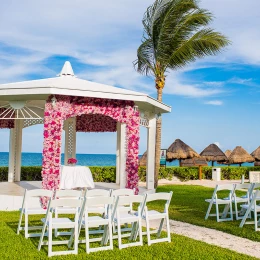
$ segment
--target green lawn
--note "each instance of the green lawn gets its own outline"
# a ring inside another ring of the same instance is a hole
[[[79,252],[78,256],[66,256],[52,257],[52,259],[84,259],[88,256],[88,259],[165,259],[238,259],[256,259],[254,258],[239,254],[232,251],[207,244],[203,242],[197,241],[178,235],[172,235],[172,243],[158,243],[148,247],[145,240],[144,246],[130,248],[119,250],[117,247],[117,240],[114,241],[114,250],[92,253],[87,256],[85,252],[85,244],[79,244]],[[18,212],[0,212],[0,259],[47,259],[47,249],[46,245],[39,253],[37,249],[39,238],[33,238],[25,239],[22,232],[20,235],[16,235],[16,231],[19,214]],[[178,205],[171,208],[171,217],[173,216],[180,218],[183,211],[188,218],[188,212],[193,213],[188,209],[188,205],[185,204],[181,206],[188,198],[184,199],[183,195],[178,199],[177,194],[181,194],[181,187],[173,187],[174,193],[172,204]],[[40,217],[33,217],[31,221],[39,221]],[[199,218],[200,210],[197,214],[194,215],[195,218]],[[168,188],[164,187],[158,190],[165,190]]]
[[[173,191],[173,194],[171,204],[169,208],[170,219],[172,219],[197,225],[215,229],[238,236],[250,239],[256,241],[260,241],[260,232],[254,232],[254,225],[246,225],[242,228],[238,228],[241,220],[236,221],[236,220],[224,222],[217,222],[215,217],[211,217],[210,216],[208,220],[204,220],[205,216],[209,203],[205,202],[205,199],[211,198],[214,189],[201,186],[185,185],[167,185],[158,187],[157,192],[166,192]],[[161,201],[152,203],[152,207],[155,209],[161,209],[163,203]],[[215,206],[211,209],[215,212]]]

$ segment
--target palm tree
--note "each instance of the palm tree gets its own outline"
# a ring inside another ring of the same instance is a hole
[[[144,32],[142,42],[137,51],[137,60],[133,62],[136,69],[139,73],[146,75],[152,75],[155,80],[155,86],[157,90],[157,97],[158,101],[162,102],[162,91],[165,85],[166,73],[170,70],[176,70],[185,66],[199,58],[219,53],[221,49],[230,43],[228,39],[220,33],[216,32],[212,29],[207,27],[212,20],[212,14],[207,10],[200,8],[197,0],[156,0],[153,5],[149,6],[143,17]],[[161,135],[161,119],[159,118],[156,125],[155,179],[155,188],[158,184],[158,178],[160,163]]]

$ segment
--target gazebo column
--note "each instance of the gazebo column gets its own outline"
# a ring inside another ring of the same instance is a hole
[[[116,155],[116,184],[119,184],[120,182],[120,137],[121,129],[120,124],[121,123],[117,122],[117,138]]]
[[[14,128],[10,129],[9,150],[9,159],[8,178],[8,182],[20,181],[21,173],[21,160],[22,142],[22,138],[23,120],[21,119],[16,119],[14,124]]]
[[[120,185],[120,188],[125,188],[126,186],[126,124],[120,123],[118,121],[117,126],[117,144],[116,163],[116,183]]]
[[[65,143],[64,160],[64,165],[67,165],[67,162],[69,158],[76,158],[76,117],[72,117],[74,118],[69,118],[64,122],[65,138]]]
[[[155,158],[156,130],[156,120],[155,115],[153,118],[149,119],[149,125],[147,129],[147,156],[146,175],[146,188],[149,189],[154,189],[154,184],[155,164]]]

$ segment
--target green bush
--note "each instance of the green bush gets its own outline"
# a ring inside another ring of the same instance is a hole
[[[161,167],[159,174],[159,179],[166,179],[171,180],[175,176],[179,178],[184,181],[191,180],[195,180],[199,178],[198,167]],[[234,180],[243,178],[242,177],[243,174],[247,180],[249,177],[249,171],[260,171],[260,166],[256,167],[242,167],[222,166],[221,169],[221,179]],[[116,167],[112,166],[111,167],[107,166],[103,167],[93,166],[89,167],[91,171],[93,176],[94,182],[116,182]],[[41,166],[21,166],[21,181],[41,181]],[[212,179],[212,167],[203,167],[202,169],[203,179]],[[0,167],[0,181],[8,181],[8,167]],[[139,175],[140,181],[146,182],[146,167],[139,167]]]

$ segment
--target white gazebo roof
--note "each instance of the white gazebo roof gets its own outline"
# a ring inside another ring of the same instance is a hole
[[[4,84],[0,84],[0,105],[7,101],[22,100],[32,101],[33,100],[38,101],[37,104],[41,100],[45,101],[49,95],[64,95],[77,96],[112,99],[129,100],[134,101],[139,108],[145,110],[157,113],[166,113],[171,111],[171,107],[156,100],[143,93],[128,90],[116,87],[77,78],[74,74],[73,70],[69,62],[65,62],[63,68],[58,77],[27,81]]]

